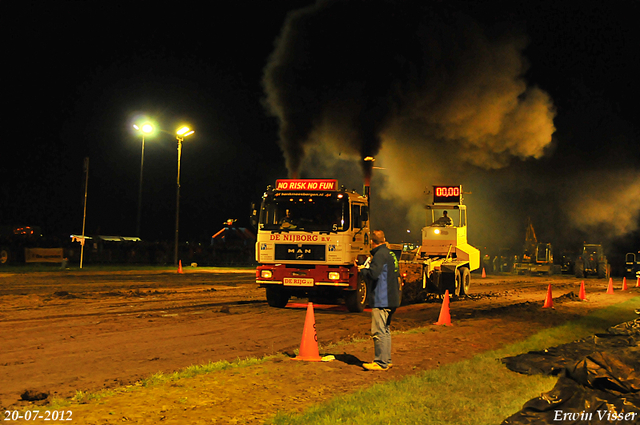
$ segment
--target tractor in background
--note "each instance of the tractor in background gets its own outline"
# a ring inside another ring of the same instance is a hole
[[[577,278],[585,278],[591,276],[596,276],[599,278],[605,278],[608,274],[608,262],[601,244],[592,244],[584,243],[581,250],[581,254],[576,259],[574,266],[574,273]]]

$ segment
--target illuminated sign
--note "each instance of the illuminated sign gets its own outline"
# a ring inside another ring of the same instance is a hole
[[[333,191],[337,190],[337,180],[319,179],[289,179],[285,180],[276,180],[276,190],[288,190],[311,191]]]
[[[461,186],[433,186],[433,204],[442,203],[452,203],[461,204],[461,199],[462,191]]]

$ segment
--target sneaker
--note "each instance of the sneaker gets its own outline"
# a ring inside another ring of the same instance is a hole
[[[371,362],[373,363],[365,363],[362,365],[365,370],[372,371],[385,371],[389,369],[389,367],[384,367],[375,362]]]

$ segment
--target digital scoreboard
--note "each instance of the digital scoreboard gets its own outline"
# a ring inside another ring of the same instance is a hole
[[[462,186],[433,186],[433,204],[461,204],[462,196]]]

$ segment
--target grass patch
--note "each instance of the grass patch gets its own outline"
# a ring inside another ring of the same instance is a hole
[[[66,399],[55,397],[43,408],[47,410],[52,410],[66,408],[74,404],[85,404],[90,402],[97,401],[122,393],[129,392],[160,385],[186,378],[192,378],[199,375],[222,371],[227,369],[248,367],[276,359],[287,357],[281,354],[271,355],[260,358],[254,358],[238,359],[232,362],[226,361],[211,362],[201,365],[192,365],[178,371],[171,373],[165,373],[159,372],[134,383],[134,384],[112,389],[107,389],[96,392],[92,392],[76,391],[75,395],[70,399]]]
[[[140,387],[149,387],[179,380],[185,378],[191,378],[199,375],[216,372],[233,368],[247,367],[263,363],[279,357],[285,357],[279,354],[258,358],[254,358],[238,359],[233,362],[224,361],[212,362],[202,365],[192,365],[184,369],[169,374],[157,373],[140,381]]]
[[[556,381],[556,377],[522,375],[510,371],[500,362],[501,358],[571,342],[605,330],[609,327],[636,318],[634,312],[640,305],[640,296],[622,303],[593,312],[587,316],[560,326],[542,331],[523,341],[512,344],[501,349],[480,354],[470,359],[423,372],[400,380],[375,385],[349,395],[337,397],[328,402],[314,406],[299,414],[279,413],[268,423],[277,425],[294,424],[410,424],[423,423],[484,425],[500,423],[510,415],[520,410],[525,402],[552,388]]]

